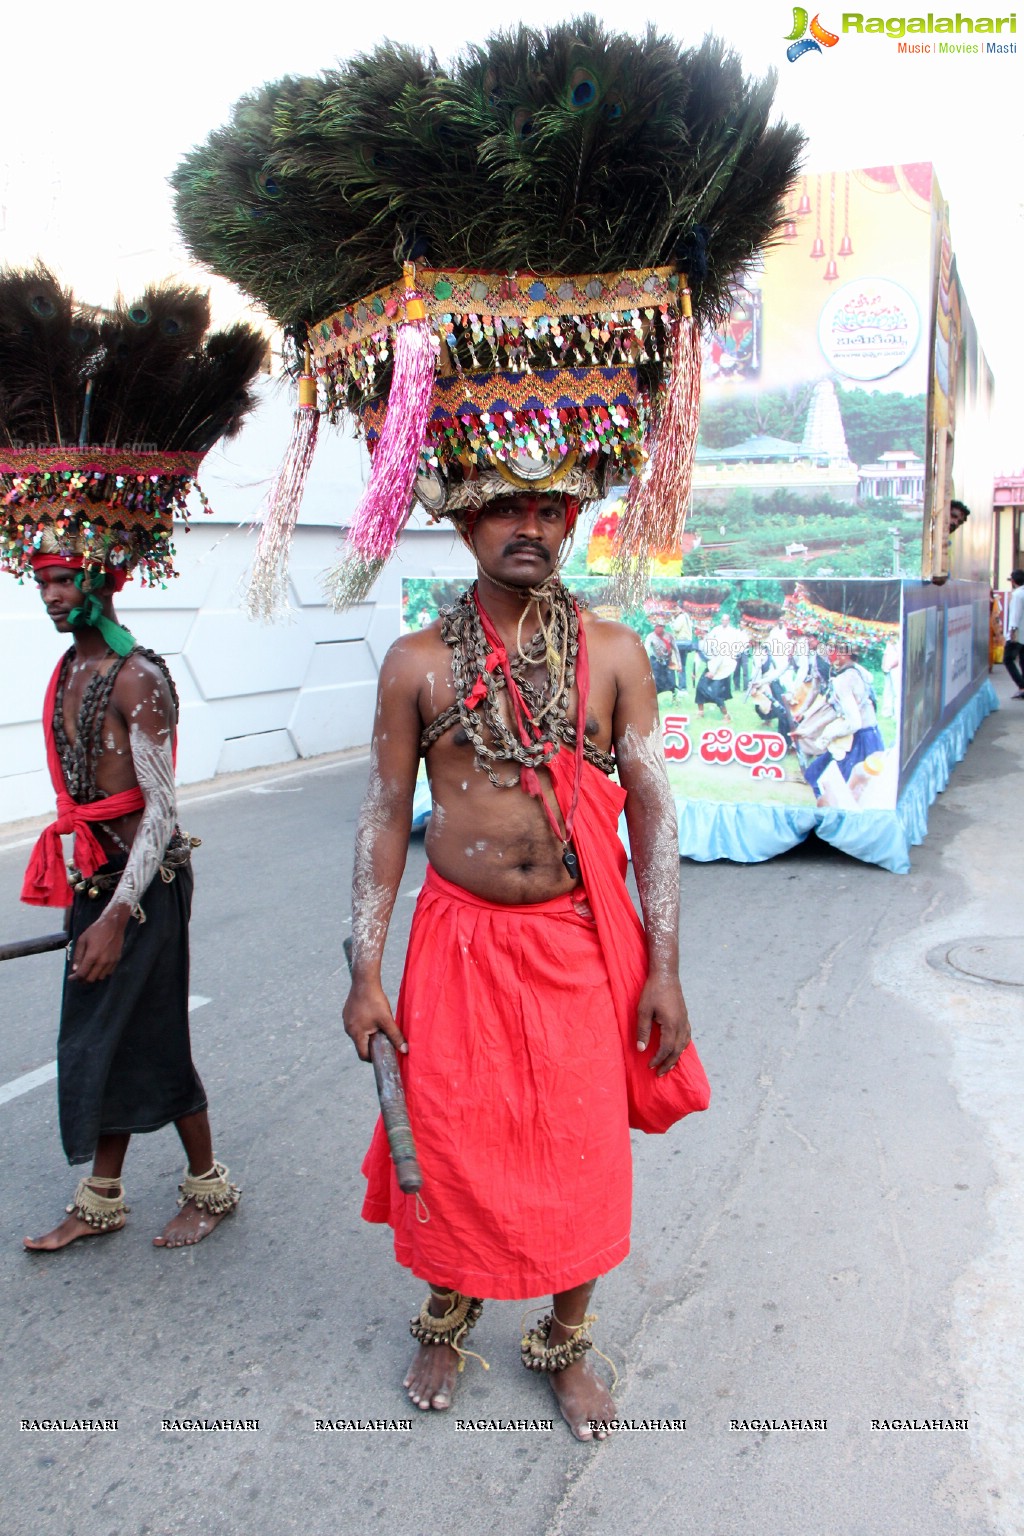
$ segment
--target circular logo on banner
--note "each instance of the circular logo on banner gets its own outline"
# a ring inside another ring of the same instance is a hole
[[[900,284],[885,278],[865,278],[844,285],[831,296],[822,309],[818,327],[819,343],[827,360],[839,374],[858,380],[878,379],[888,375],[908,361],[915,349],[920,335],[920,319],[913,298]]]

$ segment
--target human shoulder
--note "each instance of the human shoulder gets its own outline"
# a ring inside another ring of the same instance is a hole
[[[140,705],[149,713],[162,716],[174,713],[174,700],[165,663],[153,655],[138,649],[130,653],[119,669],[112,692],[112,702],[129,719],[141,712]]]
[[[586,609],[581,609],[582,624],[589,644],[595,642],[602,645],[627,645],[642,649],[642,643],[636,630],[626,623],[601,617]]]
[[[441,623],[438,619],[421,629],[401,635],[389,646],[381,670],[396,676],[421,674],[423,669],[448,650],[441,636]]]
[[[650,667],[648,648],[637,632],[626,623],[597,616],[585,610],[581,616],[591,660],[591,674],[606,668],[622,681],[638,674],[649,675]]]
[[[446,688],[451,686],[451,653],[441,636],[440,622],[436,621],[422,629],[402,635],[390,646],[381,665],[378,682],[378,720],[390,730],[398,730],[404,722],[410,725],[415,717],[422,721],[430,720],[435,713],[438,696],[444,697]]]

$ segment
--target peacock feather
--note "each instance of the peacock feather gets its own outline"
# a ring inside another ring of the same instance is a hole
[[[109,311],[82,307],[42,264],[27,270],[0,269],[0,443],[9,446],[135,445],[152,449],[203,452],[222,436],[233,434],[254,402],[251,386],[262,365],[267,345],[258,331],[243,325],[209,335],[209,298],[197,290],[174,283],[150,287],[135,301],[119,300]]]
[[[783,194],[797,169],[804,138],[796,127],[771,120],[775,78],[748,79],[738,58],[714,37],[687,48],[650,26],[641,38],[610,31],[591,15],[539,30],[518,25],[468,49],[445,70],[432,55],[389,41],[315,78],[285,79],[242,98],[228,123],[187,156],[172,177],[180,226],[192,255],[254,296],[281,324],[301,328],[395,279],[407,258],[441,269],[568,273],[678,264],[689,272],[697,318],[713,325],[728,311],[730,287],[779,226]]]

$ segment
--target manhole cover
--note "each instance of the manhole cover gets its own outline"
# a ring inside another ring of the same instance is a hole
[[[1004,985],[1024,987],[1024,938],[984,938],[959,942],[947,951],[946,960],[950,966],[967,976]]]

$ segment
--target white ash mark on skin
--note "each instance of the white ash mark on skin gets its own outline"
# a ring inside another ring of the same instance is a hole
[[[436,828],[439,829],[443,826],[445,820],[446,814],[444,806],[435,800],[432,800],[431,814]]]
[[[474,855],[474,850],[471,846],[464,849],[465,856],[468,858],[472,858]]]
[[[374,849],[377,838],[388,827],[389,819],[387,791],[379,771],[377,742],[372,745],[369,780],[361,811],[355,839],[352,903],[353,964],[378,962],[384,949],[393,903],[392,893],[389,887],[377,881],[374,872]]]
[[[478,840],[475,845],[475,850],[481,852],[486,850],[488,845],[486,840]]]
[[[668,781],[658,726],[645,736],[630,725],[616,749],[621,762],[634,766],[642,776],[642,796],[657,809],[658,829],[647,857],[634,867],[648,937],[655,948],[664,943],[676,944],[678,933],[679,866],[677,822],[674,798]]]
[[[136,722],[129,726],[129,744],[136,777],[145,801],[145,809],[134,836],[125,869],[111,900],[110,906],[125,905],[134,910],[148,888],[160,865],[174,829],[176,814],[173,757],[169,729],[165,728],[153,735],[148,734]]]
[[[468,781],[461,781],[461,787],[462,791],[468,791]]]

